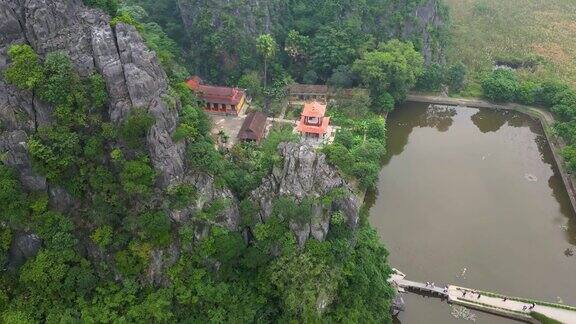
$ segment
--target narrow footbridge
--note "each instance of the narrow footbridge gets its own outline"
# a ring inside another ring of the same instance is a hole
[[[540,323],[530,314],[538,314],[565,324],[576,324],[576,307],[560,304],[531,300],[523,298],[512,297],[494,293],[451,285],[440,286],[436,284],[428,283],[422,283],[405,279],[405,275],[394,268],[394,272],[388,281],[400,292],[408,291],[423,294],[435,296],[443,299],[450,303],[485,312],[519,320],[535,323]]]

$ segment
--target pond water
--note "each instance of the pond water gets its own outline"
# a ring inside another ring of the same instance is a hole
[[[450,284],[516,296],[576,305],[576,221],[565,189],[539,122],[521,113],[460,107],[432,106],[425,104],[408,103],[391,113],[388,118],[388,154],[383,163],[377,192],[367,198],[367,204],[371,205],[370,218],[390,252],[389,262],[407,275],[407,279],[423,282],[430,281],[437,285]],[[412,294],[405,294],[407,310],[398,318],[398,323],[461,323],[466,321],[453,317],[453,307],[436,299]],[[474,311],[477,323],[510,323],[510,320]],[[569,256],[572,249],[575,256]]]

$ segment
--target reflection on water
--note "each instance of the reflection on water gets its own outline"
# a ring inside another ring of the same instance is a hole
[[[404,148],[408,143],[408,139],[410,135],[415,127],[430,127],[434,128],[440,132],[444,132],[448,131],[453,122],[453,117],[457,114],[456,107],[448,106],[435,105],[433,109],[423,109],[413,112],[412,118],[396,122],[389,119],[387,123],[388,131],[389,134],[393,133],[395,137],[395,141],[396,145],[388,145],[388,155],[382,160],[382,165],[386,165],[394,155],[401,154]]]
[[[432,109],[426,109],[422,120],[420,120],[419,125],[421,127],[431,127],[435,128],[440,132],[444,132],[448,131],[450,127],[453,123],[453,117],[457,114],[456,107],[452,106],[438,105],[434,105]]]
[[[496,113],[494,111],[487,109],[481,109],[475,114],[471,117],[472,121],[478,128],[482,133],[495,132],[499,130],[507,121],[502,114]]]
[[[492,290],[507,294],[556,301],[559,297],[569,304],[576,304],[576,281],[572,279],[576,273],[576,249],[576,223],[567,194],[557,170],[539,122],[519,113],[482,109],[444,107],[429,110],[427,104],[408,104],[389,115],[388,155],[384,161],[377,191],[367,196],[366,204],[371,207],[371,220],[390,250],[390,262],[408,275],[409,279],[457,284],[479,289]],[[452,317],[450,306],[428,298],[409,294],[405,297],[408,310],[400,317],[401,323],[461,323]],[[477,323],[509,323],[509,320],[479,313]],[[465,278],[458,275],[467,267]]]
[[[476,113],[470,118],[474,124],[482,133],[497,132],[502,126],[507,125],[513,127],[529,127],[534,133],[541,134],[542,130],[539,124],[529,116],[520,114],[514,111],[486,109],[478,109]]]

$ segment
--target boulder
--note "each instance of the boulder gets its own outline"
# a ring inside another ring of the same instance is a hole
[[[20,266],[28,260],[36,255],[41,247],[42,243],[42,239],[37,235],[33,233],[27,233],[21,232],[15,234],[12,240],[9,252],[8,263],[8,268],[15,268]]]

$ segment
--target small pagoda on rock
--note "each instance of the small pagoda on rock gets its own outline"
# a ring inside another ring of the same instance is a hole
[[[326,105],[316,101],[312,101],[305,103],[297,129],[303,137],[313,139],[323,139],[329,131],[330,117],[325,117],[326,111]]]

